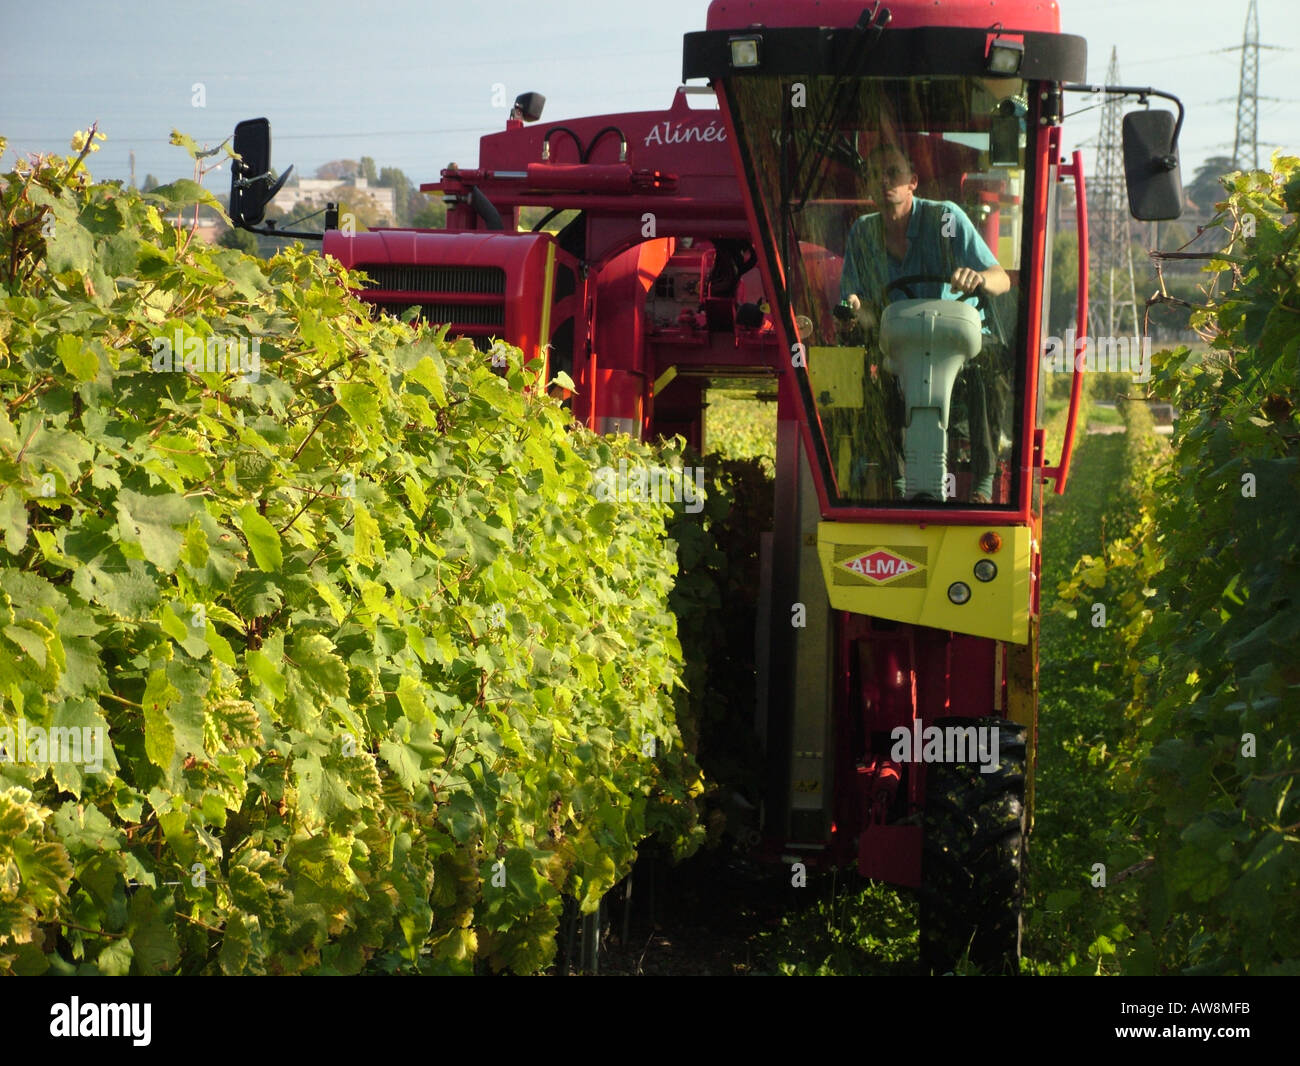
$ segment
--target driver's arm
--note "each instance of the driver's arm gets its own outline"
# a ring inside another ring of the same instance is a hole
[[[840,282],[840,299],[856,309],[861,304],[858,294],[861,284],[858,274],[856,261],[861,252],[860,246],[864,240],[862,219],[858,219],[851,226],[847,237]]]
[[[956,225],[956,231],[952,236],[956,243],[953,261],[964,264],[955,270],[950,283],[952,287],[966,293],[973,293],[982,287],[989,295],[998,295],[1008,292],[1010,288],[1010,278],[964,211],[955,203],[945,201],[944,208]]]
[[[1000,265],[995,264],[981,271],[966,267],[960,267],[955,270],[951,279],[951,285],[965,293],[974,293],[982,286],[990,295],[998,295],[1008,292],[1010,288],[1010,278]]]

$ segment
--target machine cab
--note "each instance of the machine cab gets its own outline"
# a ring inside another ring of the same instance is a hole
[[[1061,84],[1085,77],[1086,42],[1060,33],[1056,3],[1027,0],[991,5],[973,0],[822,1],[714,0],[706,30],[685,37],[684,76],[709,80],[719,100],[780,345],[776,492],[766,695],[756,720],[765,739],[764,828],[783,856],[855,853],[863,875],[915,886],[922,884],[926,768],[897,761],[887,741],[895,731],[942,718],[1006,722],[1032,736],[1035,713],[1038,483],[1045,469],[1036,424],[1050,189],[1058,173]]]
[[[817,19],[836,23],[830,28],[789,25],[808,9],[780,3],[739,5],[719,0],[710,7],[709,31],[686,37],[685,74],[713,80],[729,125],[789,360],[821,510],[827,519],[929,518],[986,522],[1029,510],[1048,161],[1047,125],[1057,123],[1058,82],[1084,74],[1084,42],[1058,33],[1055,4],[999,5],[1001,23],[988,25],[990,8],[969,3],[896,4],[864,10],[860,1],[817,5]]]

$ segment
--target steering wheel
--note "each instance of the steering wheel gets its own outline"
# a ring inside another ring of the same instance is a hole
[[[888,283],[885,290],[887,295],[892,289],[901,289],[907,299],[916,299],[912,288],[914,284],[931,283],[950,284],[951,277],[934,274],[919,274],[900,277]],[[973,293],[960,293],[959,299],[968,299],[973,298],[979,304],[987,306],[986,295],[983,285]]]
[[[973,299],[978,307],[985,313],[985,319],[992,325],[995,335],[1002,344],[1006,345],[1006,338],[989,293],[983,284],[976,291],[969,293],[959,291],[958,300]],[[919,274],[900,277],[888,283],[885,290],[887,296],[893,289],[900,289],[907,299],[914,299],[913,285],[927,283],[936,283],[950,285],[951,277],[935,274]]]

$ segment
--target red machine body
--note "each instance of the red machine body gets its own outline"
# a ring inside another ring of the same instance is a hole
[[[479,168],[444,170],[441,181],[420,188],[442,193],[449,205],[446,231],[380,229],[352,235],[330,231],[323,251],[377,279],[365,298],[392,310],[420,304],[423,316],[475,339],[485,349],[493,336],[549,359],[549,373],[564,369],[576,382],[574,413],[593,430],[645,436],[680,433],[697,448],[702,444],[701,389],[709,376],[768,373],[776,338],[769,323],[735,328],[734,307],[761,292],[756,269],[734,278],[727,263],[716,272],[719,242],[747,242],[749,230],[719,111],[690,108],[686,92],[678,92],[669,110],[584,118],[544,128],[512,120],[505,131],[482,137]],[[521,206],[582,211],[582,228],[560,236],[515,232]],[[490,231],[472,203],[474,189],[500,213],[501,231]],[[681,375],[667,399],[656,403],[655,387]]]

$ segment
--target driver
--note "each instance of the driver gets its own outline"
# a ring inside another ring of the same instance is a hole
[[[973,294],[981,288],[993,296],[1010,291],[1010,280],[963,210],[952,201],[936,201],[914,196],[919,181],[914,166],[901,149],[890,144],[877,147],[867,159],[867,186],[878,194],[882,211],[862,216],[853,223],[847,240],[841,283],[841,299],[855,312],[862,310],[864,299],[874,306],[876,314],[886,304],[885,290],[890,282],[902,276],[928,274],[950,278],[947,285],[918,284],[912,288],[916,298],[958,298],[958,294]]]
[[[911,284],[910,295],[924,299],[957,299],[981,290],[993,296],[1010,291],[1010,279],[961,207],[950,201],[936,201],[915,196],[919,176],[907,155],[896,145],[882,144],[872,151],[866,162],[868,188],[876,194],[881,211],[857,218],[848,235],[841,278],[841,299],[869,337],[874,337],[890,282],[909,275],[931,275],[948,278],[947,284],[932,282]],[[982,389],[966,389],[980,394],[968,396],[968,419],[973,455],[979,474],[971,496],[972,502],[991,503],[994,460]],[[894,484],[900,496],[903,490],[900,468]]]

